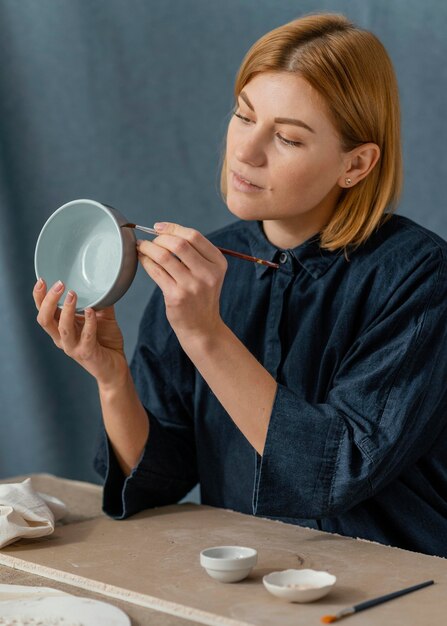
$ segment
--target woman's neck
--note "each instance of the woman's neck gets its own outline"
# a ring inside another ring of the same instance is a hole
[[[262,224],[265,235],[271,244],[282,249],[289,249],[297,247],[308,239],[313,235],[316,235],[321,229],[314,224],[305,226],[304,224],[302,228],[291,229],[289,225],[279,220],[263,220]]]

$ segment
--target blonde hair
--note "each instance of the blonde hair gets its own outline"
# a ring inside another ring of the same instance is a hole
[[[319,93],[326,105],[341,139],[342,149],[347,152],[365,143],[373,142],[380,147],[380,158],[368,175],[351,188],[343,189],[332,217],[320,233],[320,246],[329,250],[354,248],[363,243],[395,210],[401,193],[403,176],[400,134],[400,108],[397,82],[391,61],[382,43],[370,32],[359,28],[341,14],[313,14],[294,20],[265,34],[247,52],[236,77],[234,93],[236,99],[246,84],[257,74],[272,71],[298,73]],[[224,156],[221,174],[221,194],[226,198],[226,159]]]

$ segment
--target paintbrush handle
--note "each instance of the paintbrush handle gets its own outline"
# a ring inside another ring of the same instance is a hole
[[[434,580],[430,580],[411,587],[406,588],[383,596],[363,602],[352,607],[357,612],[361,611],[396,598],[407,594],[417,590],[428,586],[434,584]]]
[[[224,254],[238,258],[246,260],[255,262],[259,264],[263,265],[277,269],[279,268],[279,264],[264,260],[241,253],[234,251],[230,250],[217,246],[218,249]]]
[[[232,256],[238,258],[254,262],[270,267],[277,269],[279,268],[279,264],[264,260],[241,253],[223,248],[217,246],[218,249],[224,254]],[[133,223],[123,224],[123,227],[127,227],[142,231],[151,234],[157,235],[161,234],[152,228],[134,224]]]
[[[428,586],[434,584],[434,580],[429,580],[411,587],[405,588],[392,593],[375,598],[358,604],[340,611],[335,615],[327,615],[322,617],[321,621],[326,624],[335,622],[345,617],[391,600]]]

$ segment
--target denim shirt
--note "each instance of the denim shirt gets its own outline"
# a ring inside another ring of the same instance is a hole
[[[132,376],[150,422],[150,436],[140,459],[128,478],[123,475],[104,430],[95,460],[96,470],[105,478],[103,508],[108,515],[120,520],[146,508],[176,503],[199,481],[202,503],[447,557],[447,242],[404,216],[393,215],[361,246],[347,255],[322,249],[317,235],[293,249],[279,249],[267,240],[260,221],[237,221],[206,236],[216,245],[279,263],[279,270],[229,256],[220,302],[222,320],[278,382],[263,455],[259,455],[239,430],[180,345],[166,317],[163,294],[157,286],[144,312],[131,368]]]

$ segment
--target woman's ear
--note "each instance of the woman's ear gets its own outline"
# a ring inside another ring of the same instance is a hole
[[[339,186],[345,188],[350,188],[367,176],[377,163],[380,157],[380,149],[378,145],[374,143],[365,143],[354,149],[345,155],[344,162],[345,165],[344,170],[338,181]]]

